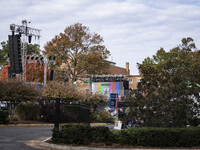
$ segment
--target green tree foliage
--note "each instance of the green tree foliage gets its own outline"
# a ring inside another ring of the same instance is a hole
[[[0,68],[4,67],[3,66],[8,64],[9,60],[8,56],[9,52],[9,42],[7,41],[3,41],[2,43],[1,41],[1,46],[2,48],[0,50]],[[27,55],[34,55],[41,56],[39,46],[38,44],[28,44],[27,42]]]
[[[1,69],[4,65],[8,64],[8,60],[9,62],[8,57],[9,48],[8,45],[8,40],[7,42],[3,41],[4,42],[1,42],[2,49],[0,49],[0,67]]]
[[[200,97],[199,90],[200,92],[200,87],[197,86],[196,83],[200,83],[200,51],[196,49],[195,45],[192,38],[183,38],[181,44],[167,52],[162,48],[151,58],[147,58],[141,63],[143,64],[138,64],[140,70],[143,76],[143,78],[140,83],[135,93],[135,98],[129,99],[131,109],[130,114],[133,118],[143,120],[146,126],[175,127],[181,127],[185,126],[200,115],[200,111],[199,107]]]
[[[41,56],[40,50],[41,52],[40,47],[38,44],[27,44],[27,55],[35,55],[39,57]]]
[[[56,65],[57,65],[59,69],[58,70],[68,76],[71,82],[73,82],[80,78],[79,77],[86,73],[91,74],[99,74],[103,72],[108,65],[108,63],[106,60],[110,53],[103,44],[103,39],[99,34],[95,33],[90,33],[90,32],[89,28],[79,23],[75,24],[67,27],[64,31],[64,33],[60,33],[60,34],[55,36],[51,41],[47,42],[44,54],[46,54],[49,56],[56,56]],[[61,64],[66,64],[62,66],[60,70],[60,68]]]

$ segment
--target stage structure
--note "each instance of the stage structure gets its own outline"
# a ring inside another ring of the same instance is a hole
[[[26,61],[27,57],[27,43],[31,43],[32,37],[35,37],[39,42],[41,35],[40,36],[41,30],[33,28],[28,27],[28,23],[31,23],[26,21],[27,20],[22,20],[22,25],[10,24],[10,29],[12,33],[13,36],[16,32],[21,38],[21,46],[22,62],[22,79],[25,83],[26,81],[26,67],[27,59]]]
[[[103,95],[109,98],[111,93],[117,93],[120,98],[125,97],[125,98],[129,96],[129,84],[125,77],[125,75],[91,75],[90,78],[90,87],[92,92],[94,93],[98,93]]]

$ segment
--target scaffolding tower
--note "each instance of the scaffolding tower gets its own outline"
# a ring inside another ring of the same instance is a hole
[[[25,83],[26,81],[26,67],[27,59],[26,61],[27,51],[27,43],[31,43],[32,36],[33,38],[34,36],[36,40],[37,38],[39,42],[41,36],[41,34],[40,36],[41,30],[29,27],[28,28],[28,23],[31,23],[26,21],[28,20],[22,20],[22,25],[10,24],[10,29],[14,35],[14,33],[19,33],[17,34],[21,35],[21,40],[22,44],[21,48],[22,60],[22,71],[23,69],[22,75],[22,79]]]

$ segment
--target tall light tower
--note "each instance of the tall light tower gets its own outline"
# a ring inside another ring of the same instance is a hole
[[[10,29],[14,35],[14,33],[19,33],[17,34],[21,35],[22,47],[21,46],[22,62],[22,68],[23,70],[22,75],[22,79],[25,83],[26,81],[26,61],[27,49],[27,45],[28,41],[30,44],[31,42],[32,37],[36,37],[34,38],[40,40],[41,35],[40,34],[41,30],[33,28],[28,27],[28,23],[31,23],[26,21],[27,20],[22,20],[22,25],[10,24]]]

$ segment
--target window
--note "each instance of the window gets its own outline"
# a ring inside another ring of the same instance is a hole
[[[138,78],[137,81],[137,83],[141,82],[141,78]]]
[[[133,84],[133,79],[127,79],[129,80],[129,84]]]

